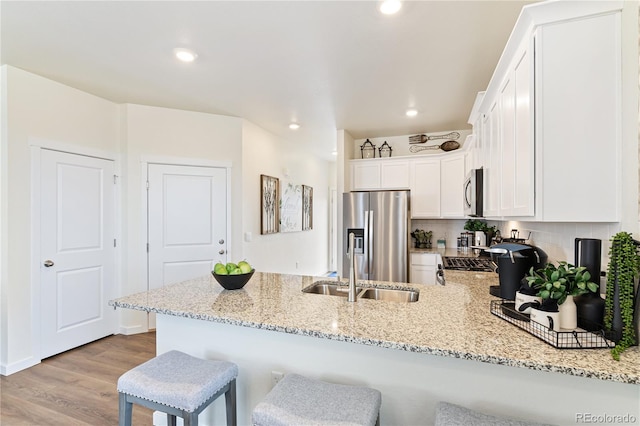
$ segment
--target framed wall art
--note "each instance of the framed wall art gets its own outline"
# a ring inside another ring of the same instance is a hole
[[[313,223],[313,188],[309,186],[303,185],[302,188],[302,230],[311,230]]]
[[[302,230],[302,185],[295,184],[288,182],[283,182],[281,208],[280,215],[280,232],[294,232]]]
[[[261,227],[261,234],[269,234],[278,233],[280,221],[279,214],[279,179],[277,178],[265,175],[260,175],[260,181],[261,189],[260,193],[261,215],[260,213]]]

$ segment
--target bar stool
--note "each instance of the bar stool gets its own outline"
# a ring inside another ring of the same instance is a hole
[[[296,374],[288,374],[281,381],[277,383],[268,395],[255,407],[252,417],[253,426],[286,426],[309,425],[359,425],[368,426],[379,425],[379,413],[381,402],[381,393],[377,390],[365,387],[329,383],[312,379]]]
[[[216,399],[225,393],[227,426],[237,426],[236,409],[236,378],[239,370],[233,362],[205,360],[174,350],[158,356],[126,372],[118,379],[117,388],[119,395],[119,426],[130,426],[132,421],[132,403],[166,413],[169,425],[176,425],[176,416],[183,418],[185,426],[197,426],[199,414]]]
[[[469,425],[479,426],[550,426],[541,424],[494,416],[474,411],[470,409],[457,405],[445,402],[439,402],[436,408],[436,413],[435,426],[471,426]]]

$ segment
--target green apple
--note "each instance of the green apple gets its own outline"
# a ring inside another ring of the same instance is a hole
[[[226,264],[226,269],[229,274],[238,267],[235,263],[230,262]]]
[[[243,274],[249,273],[253,269],[249,263],[243,260],[238,263],[238,266],[241,270]]]
[[[229,275],[238,275],[242,274],[242,270],[240,268],[237,268],[233,269],[230,273],[229,271]]]
[[[228,273],[228,272],[224,264],[220,263],[217,263],[214,267],[214,273],[215,273],[219,275],[227,275]]]

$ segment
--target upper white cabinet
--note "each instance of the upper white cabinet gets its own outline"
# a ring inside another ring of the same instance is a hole
[[[414,218],[436,218],[440,216],[441,173],[440,175],[441,164],[439,159],[412,159],[411,164],[411,216]]]
[[[351,191],[370,190],[411,189],[411,218],[463,218],[463,187],[465,176],[465,168],[466,150],[446,154],[410,157],[394,159],[376,159],[354,160],[350,161],[352,184]]]
[[[455,154],[442,159],[441,162],[441,175],[440,216],[447,218],[464,218],[463,189],[465,178],[465,154]]]
[[[463,188],[465,176],[465,152],[448,153],[434,158],[412,158],[410,162],[411,196],[411,218],[464,218],[463,203]]]
[[[620,220],[621,82],[621,1],[605,2],[554,2],[533,4],[524,8],[486,91],[476,104],[470,118],[484,154],[476,153],[477,157],[483,159],[484,177],[484,216],[492,218],[519,218],[529,220],[566,222],[615,222]]]
[[[610,13],[541,27],[536,30],[536,150],[537,168],[536,183],[540,190],[539,199],[540,217],[547,221],[618,221],[620,217],[621,169],[620,165],[621,133],[621,66],[620,13]]]
[[[351,174],[352,190],[370,190],[393,189],[409,189],[409,168],[407,160],[399,159],[364,159],[362,160],[351,160]]]
[[[407,160],[402,160],[388,159],[390,160],[381,159],[381,187],[387,189],[397,188],[400,189],[406,189],[410,187],[409,176],[409,166]]]

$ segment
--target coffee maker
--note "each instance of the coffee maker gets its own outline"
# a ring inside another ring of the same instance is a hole
[[[548,256],[541,248],[530,245],[518,243],[501,243],[493,246],[485,250],[491,253],[492,260],[497,264],[497,271],[499,275],[499,286],[492,286],[489,293],[494,296],[509,300],[514,300],[516,292],[520,289],[522,280],[528,273],[531,268],[537,269],[542,268],[547,264]]]

